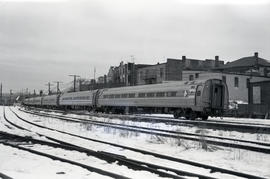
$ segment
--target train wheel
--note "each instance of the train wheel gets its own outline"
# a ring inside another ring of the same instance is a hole
[[[188,120],[195,120],[197,118],[197,114],[194,112],[192,111],[184,117]]]
[[[207,120],[208,119],[208,115],[204,115],[200,118],[202,118],[202,120]]]
[[[178,119],[179,118],[179,114],[177,112],[173,112],[175,113],[173,114],[175,119]]]

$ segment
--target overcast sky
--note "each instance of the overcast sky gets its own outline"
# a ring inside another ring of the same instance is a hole
[[[107,74],[109,67],[113,65],[119,65],[120,61],[131,61],[132,54],[136,63],[154,64],[158,62],[164,62],[166,58],[181,58],[183,54],[189,58],[200,59],[213,58],[218,54],[222,60],[229,61],[235,60],[245,56],[251,56],[257,50],[261,57],[270,60],[270,0],[208,0],[204,1],[200,0],[109,0],[68,1],[62,0],[55,1],[51,0],[26,1],[19,0],[7,1],[0,0],[0,80],[3,84],[5,92],[12,88],[14,92],[27,88],[31,90],[46,89],[45,83],[59,80],[65,82],[72,80],[69,74],[77,74],[85,78],[93,78],[94,67],[96,67],[96,76]]]

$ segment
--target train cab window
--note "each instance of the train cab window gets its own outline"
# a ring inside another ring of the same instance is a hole
[[[140,98],[145,97],[145,93],[139,93],[138,96]]]
[[[154,97],[154,93],[147,93],[147,97]]]
[[[234,79],[234,87],[238,88],[239,86],[239,79],[240,78],[236,77]]]
[[[197,91],[196,96],[201,96],[201,91]]]
[[[199,78],[199,73],[195,73],[195,78]]]
[[[248,79],[250,78],[246,79],[246,87],[249,88],[250,83],[250,79]]]
[[[164,97],[165,95],[165,93],[163,92],[157,92],[156,95],[156,97]]]
[[[129,96],[127,97],[131,98],[135,98],[135,93],[131,93],[127,95]]]
[[[189,81],[193,81],[194,80],[194,76],[193,75],[189,75]]]
[[[222,80],[225,84],[226,82],[226,76],[222,76]]]

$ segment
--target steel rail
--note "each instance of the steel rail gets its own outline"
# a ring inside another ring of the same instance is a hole
[[[165,167],[147,162],[146,162],[130,159],[124,156],[106,152],[100,151],[96,151],[88,149],[69,143],[38,133],[37,132],[38,135],[43,136],[57,143],[51,143],[46,141],[42,141],[35,139],[31,139],[30,137],[26,137],[24,140],[44,145],[49,145],[53,147],[63,148],[69,150],[75,150],[77,151],[86,153],[87,155],[91,155],[101,159],[109,162],[113,162],[118,161],[119,164],[127,166],[136,170],[143,170],[151,172],[160,175],[158,176],[166,177],[182,179],[183,177],[160,171],[158,169],[164,170],[176,173],[176,174],[186,176],[197,177],[201,179],[214,179],[211,177],[207,176],[193,173],[181,170],[173,169],[174,168]],[[6,117],[4,113],[4,117],[6,121],[10,124],[16,127],[19,126],[9,121]],[[10,134],[11,138],[17,139],[15,138],[23,139],[24,137],[19,136]],[[28,129],[20,127],[19,129],[30,131]],[[1,134],[6,134],[2,132],[0,132],[0,136],[1,138]]]
[[[187,164],[198,167],[208,169],[210,169],[210,173],[219,172],[226,174],[229,174],[241,177],[248,178],[260,179],[264,179],[265,178],[261,177],[245,173],[235,171],[218,167],[200,163],[192,161],[182,159],[173,157],[166,155],[161,154],[140,149],[126,146],[109,142],[81,136],[76,134],[66,132],[55,129],[50,128],[33,123],[26,120],[22,118],[17,114],[13,111],[11,110],[18,118],[25,122],[33,125],[38,127],[65,134],[87,140],[104,144],[110,145],[115,147],[119,147],[125,149],[137,152],[144,154],[151,155],[159,158],[168,160],[181,163]]]
[[[121,130],[126,130],[130,131],[143,133],[152,135],[156,135],[164,137],[174,138],[179,139],[179,138],[192,141],[201,142],[205,142],[208,144],[216,145],[225,147],[229,147],[247,150],[255,152],[270,154],[270,148],[259,147],[253,146],[244,145],[242,144],[232,143],[220,141],[211,140],[203,138],[197,138],[180,135],[163,133],[158,132],[154,132],[154,129],[141,129],[138,127],[137,129],[133,127],[126,127],[113,125],[102,123],[100,121],[100,123],[89,121],[86,122],[92,124],[102,126],[109,127]],[[48,114],[42,114],[27,112],[38,116],[49,117],[50,117],[54,118],[70,122],[75,122],[80,123],[80,121],[76,121],[69,119],[68,119],[65,117],[56,117],[52,115]]]

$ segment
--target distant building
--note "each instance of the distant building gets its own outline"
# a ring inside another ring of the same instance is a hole
[[[137,84],[137,71],[138,69],[150,65],[141,64],[129,63],[131,62],[125,63],[123,61],[118,65],[120,66],[111,66],[108,73],[107,78],[108,87],[127,86],[133,86]]]
[[[270,71],[270,62],[265,59],[259,58],[257,51],[253,56],[241,58],[232,62],[226,64],[226,65],[214,68],[210,71],[192,70],[183,70],[183,80],[187,80],[206,79],[215,78],[223,80],[227,84],[229,92],[229,99],[232,101],[239,101],[246,103],[253,102],[250,96],[253,90],[249,88],[251,84],[254,86],[256,93],[253,94],[255,95],[260,93],[257,93],[259,87],[258,86],[262,84],[265,85],[264,81],[270,81],[269,69]],[[253,99],[258,99],[257,97]],[[259,100],[254,100],[257,101]]]
[[[190,59],[186,58],[186,56],[182,56],[182,59],[175,59],[169,58],[168,57],[167,62],[146,67],[145,67],[138,69],[137,76],[137,84],[139,85],[150,84],[161,83],[164,81],[179,81],[183,80],[183,76],[182,72],[185,70],[201,70],[206,71],[210,69],[219,67],[224,65],[224,61],[219,61],[219,57],[217,56],[216,55],[215,60],[208,59],[204,60]]]
[[[249,99],[248,95],[249,91],[249,84],[252,82],[256,82],[261,81],[270,80],[270,78],[266,77],[257,76],[253,76],[242,74],[237,74],[222,72],[201,71],[196,71],[187,70],[183,71],[183,79],[184,81],[188,81],[204,79],[210,79],[214,78],[223,80],[227,85],[228,86],[229,96],[229,100],[233,101],[237,101],[245,103],[248,103]]]
[[[270,77],[270,62],[267,60],[259,57],[259,55],[257,51],[256,53],[255,51],[254,56],[250,56],[241,58],[232,62],[229,62],[227,63],[223,66],[215,68],[215,71],[243,74],[255,76],[259,76]]]

